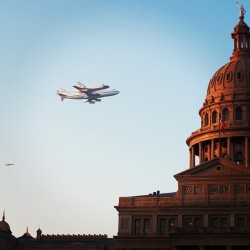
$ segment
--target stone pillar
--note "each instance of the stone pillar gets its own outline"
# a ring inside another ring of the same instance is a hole
[[[177,227],[181,228],[182,226],[182,216],[180,213],[178,216]]]
[[[207,228],[208,226],[208,214],[204,214],[204,227]]]
[[[189,148],[190,152],[190,165],[189,163],[190,168],[193,168],[195,165],[195,161],[194,148],[192,145],[190,149]]]
[[[208,160],[211,160],[211,144],[209,144],[208,147],[208,153],[207,151]]]
[[[235,227],[235,214],[230,214],[230,227],[233,228]]]
[[[231,138],[229,137],[227,137],[227,153],[230,157],[231,160]]]
[[[203,155],[202,148],[202,144],[203,143],[199,142],[199,164],[202,164],[203,162]]]
[[[193,167],[192,166],[192,147],[190,147],[189,150],[189,168]]]
[[[246,135],[245,140],[245,166],[248,167],[249,167],[249,139]]]
[[[212,139],[211,142],[211,159],[214,159],[214,139]]]
[[[153,235],[157,235],[157,215],[154,214],[152,220],[152,233]]]

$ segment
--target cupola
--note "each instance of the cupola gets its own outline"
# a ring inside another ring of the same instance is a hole
[[[2,222],[1,220],[0,223],[0,231],[5,232],[11,234],[13,233],[11,232],[9,224],[5,221],[5,212],[3,212]]]
[[[22,238],[33,238],[29,232],[28,230],[28,226],[27,229],[25,233],[23,234]]]

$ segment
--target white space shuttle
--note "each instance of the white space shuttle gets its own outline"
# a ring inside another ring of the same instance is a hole
[[[100,84],[96,85],[88,86],[85,85],[80,82],[77,82],[78,86],[73,85],[74,91],[74,92],[83,93],[88,93],[96,91],[105,89],[109,88],[109,86],[104,84]]]

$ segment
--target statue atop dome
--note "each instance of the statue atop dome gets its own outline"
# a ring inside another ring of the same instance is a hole
[[[237,3],[237,8],[238,7],[240,11],[239,16],[240,18],[244,18],[244,16],[246,12],[246,11],[243,6],[243,5],[238,3],[239,2],[235,2]]]

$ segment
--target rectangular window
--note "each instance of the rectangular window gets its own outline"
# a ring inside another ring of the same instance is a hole
[[[135,235],[149,235],[151,232],[151,220],[150,218],[146,218],[143,216],[141,217],[137,217],[133,219],[133,231]]]
[[[236,215],[235,220],[237,228],[238,227],[242,227],[240,228],[246,227],[250,227],[250,215],[248,214],[244,215],[243,214],[239,215]]]
[[[247,218],[247,226],[250,227],[250,218]]]
[[[144,235],[149,235],[150,233],[150,219],[144,219]]]
[[[200,217],[196,217],[198,218],[195,218],[195,227],[197,227],[198,228],[203,226],[202,223],[202,219]]]
[[[135,235],[139,235],[141,231],[141,219],[135,219]]]
[[[176,216],[172,216],[166,215],[167,216],[160,215],[162,216],[158,216],[157,221],[157,228],[158,234],[163,235],[164,235],[168,234],[172,229],[172,232],[174,227],[175,229],[176,225],[177,218]]]
[[[237,226],[240,227],[245,227],[245,218],[243,217],[238,217],[237,222]]]
[[[175,218],[170,218],[169,221],[169,228],[171,228],[175,227]]]
[[[211,227],[216,228],[218,227],[218,218],[211,218]]]
[[[183,217],[184,225],[185,227],[189,227],[198,228],[203,227],[203,216],[185,216]]]
[[[162,218],[159,220],[160,226],[160,233],[161,235],[165,235],[167,232],[167,219],[166,218]]]
[[[221,218],[221,227],[229,227],[229,219],[227,218]]]
[[[209,219],[209,224],[211,228],[215,228],[228,227],[230,226],[230,221],[228,216],[226,215],[217,215],[219,216],[214,217],[216,216],[211,216]]]
[[[184,223],[185,223],[185,227],[193,227],[193,225],[192,218],[185,218]]]

